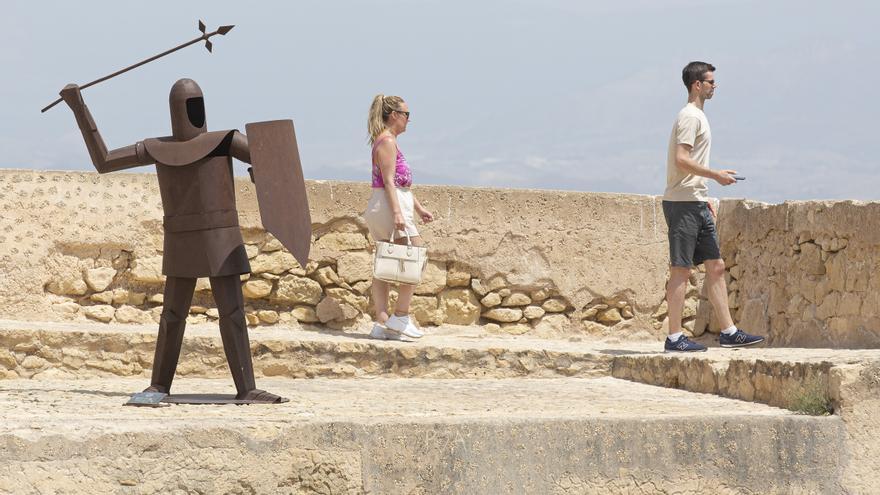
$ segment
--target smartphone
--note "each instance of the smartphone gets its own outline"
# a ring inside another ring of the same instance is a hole
[[[742,181],[746,179],[745,176],[735,175],[730,176],[735,179],[737,181]]]

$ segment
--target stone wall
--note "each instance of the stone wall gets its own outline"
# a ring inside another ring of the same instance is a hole
[[[777,346],[866,348],[880,348],[880,202],[828,201],[793,202],[776,205],[745,201],[725,200],[721,205],[719,228],[722,255],[727,263],[730,285],[730,301],[735,320],[748,330],[769,335],[769,344]]]
[[[414,189],[421,202],[435,213],[436,222],[420,227],[431,257],[425,281],[417,288],[412,310],[422,325],[484,325],[489,331],[557,336],[575,332],[600,337],[659,337],[665,312],[663,301],[667,259],[665,226],[658,198],[652,196],[429,186]],[[155,322],[162,308],[162,210],[154,174],[107,174],[8,170],[0,172],[3,214],[0,224],[0,263],[6,276],[0,281],[0,319],[140,323]],[[346,330],[369,322],[372,243],[360,215],[370,194],[369,184],[322,181],[307,182],[314,238],[309,263],[303,268],[261,227],[252,183],[239,179],[237,189],[240,219],[253,274],[242,277],[249,325],[317,324]],[[198,323],[217,319],[207,279],[199,281],[189,321]],[[692,284],[686,316],[694,320],[697,290]]]

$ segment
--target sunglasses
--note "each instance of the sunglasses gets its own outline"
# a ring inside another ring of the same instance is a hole
[[[410,112],[408,111],[392,110],[395,112],[397,112],[405,115],[407,119],[408,121],[410,117]]]
[[[708,83],[709,84],[713,86],[715,86],[715,81],[714,79],[712,80],[700,80],[700,82]]]

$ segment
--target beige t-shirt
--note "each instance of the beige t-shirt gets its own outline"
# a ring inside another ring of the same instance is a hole
[[[711,142],[711,132],[709,123],[703,111],[693,104],[689,102],[678,114],[673,127],[669,143],[667,162],[667,184],[663,199],[669,201],[708,201],[708,195],[707,178],[687,173],[676,165],[676,150],[678,144],[686,144],[692,147],[690,157],[704,167],[709,168],[709,161]]]

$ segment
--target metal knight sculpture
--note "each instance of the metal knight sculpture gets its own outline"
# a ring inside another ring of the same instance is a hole
[[[171,136],[146,139],[122,148],[108,150],[76,84],[67,85],[60,93],[63,100],[73,111],[94,165],[100,174],[155,163],[164,214],[164,240],[163,273],[166,277],[164,299],[150,387],[144,391],[169,395],[179,357],[186,321],[198,277],[208,277],[219,314],[219,326],[224,350],[237,391],[234,399],[223,400],[213,395],[193,402],[272,403],[287,401],[277,395],[256,388],[240,279],[240,275],[251,272],[238,223],[233,175],[232,158],[251,164],[263,223],[304,266],[307,261],[311,232],[308,206],[292,121],[288,120],[247,124],[248,136],[236,130],[207,132],[204,96],[198,84],[190,79],[180,79],[172,87],[170,93]]]

